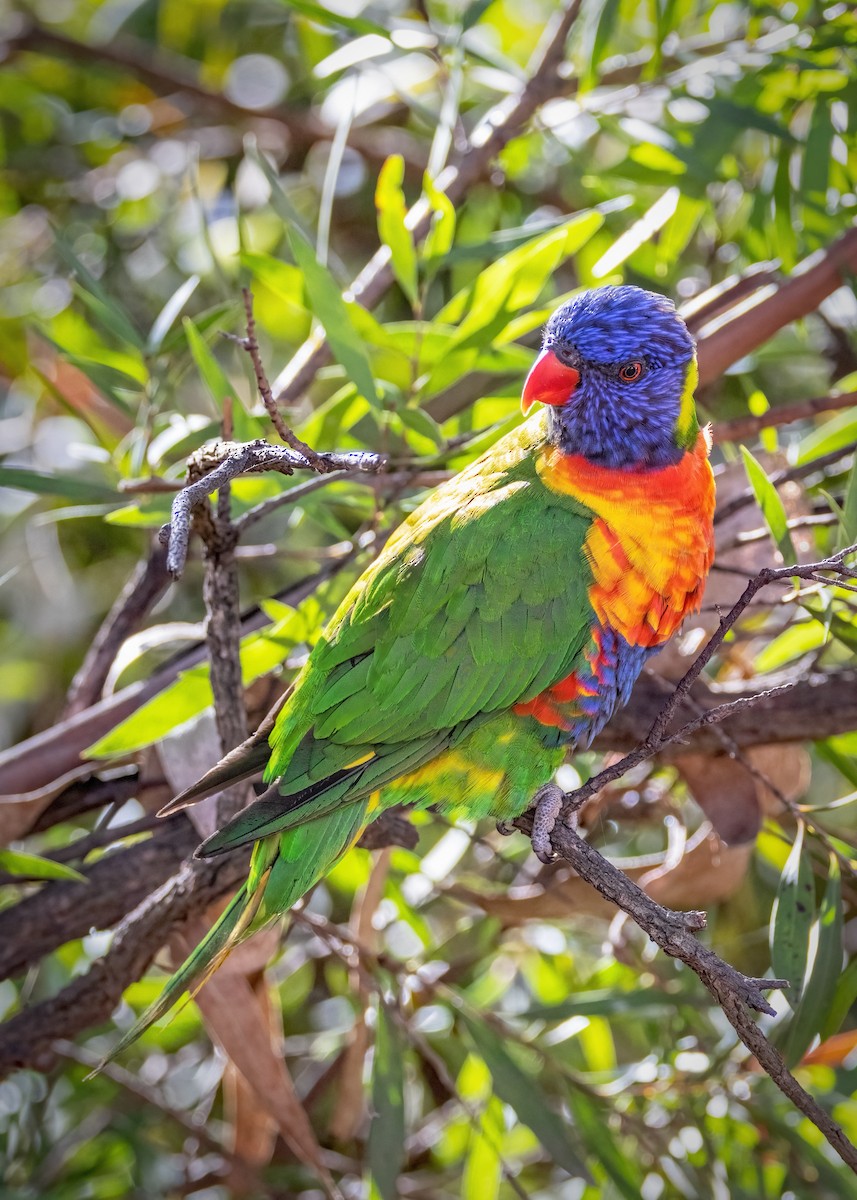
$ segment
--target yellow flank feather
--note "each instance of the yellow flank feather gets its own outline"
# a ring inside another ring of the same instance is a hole
[[[467,778],[474,788],[489,793],[497,790],[504,781],[504,770],[491,770],[476,763],[457,751],[449,750],[397,781],[397,787],[408,788],[419,788],[426,784],[437,783],[438,779],[445,774],[458,773]]]

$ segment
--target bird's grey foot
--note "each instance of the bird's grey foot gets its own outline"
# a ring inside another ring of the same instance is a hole
[[[535,808],[531,838],[533,850],[542,863],[549,864],[555,861],[557,856],[553,850],[550,836],[561,811],[565,796],[563,790],[554,783],[548,783],[538,790],[534,798]]]
[[[517,831],[513,823],[505,821],[497,821],[496,826],[497,832],[503,836],[509,836]]]

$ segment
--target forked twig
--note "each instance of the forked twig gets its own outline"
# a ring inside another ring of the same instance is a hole
[[[170,522],[160,529],[161,541],[168,545],[167,568],[174,579],[180,577],[186,560],[193,512],[210,494],[242,475],[272,471],[290,475],[296,470],[314,470],[313,463],[300,452],[290,447],[275,447],[262,438],[245,444],[221,442],[200,452],[190,460],[201,477],[178,493],[173,502]],[[326,471],[353,471],[376,472],[384,466],[384,455],[362,451],[327,452],[318,456],[324,461]]]

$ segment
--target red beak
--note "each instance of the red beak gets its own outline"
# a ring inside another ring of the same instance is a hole
[[[522,409],[526,414],[535,402],[556,406],[561,406],[568,402],[580,378],[578,370],[562,363],[551,349],[545,349],[538,356],[525,381],[522,396]]]

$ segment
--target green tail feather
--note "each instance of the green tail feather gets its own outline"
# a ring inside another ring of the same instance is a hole
[[[93,1074],[130,1046],[153,1024],[168,1012],[186,991],[193,995],[204,985],[234,947],[247,935],[288,910],[320,879],[357,839],[365,826],[378,812],[377,800],[368,798],[346,805],[333,813],[284,833],[281,837],[269,837],[259,842],[254,850],[248,879],[203,939],[168,981],[160,995],[112,1049]]]
[[[159,996],[144,1012],[131,1028],[110,1051],[92,1074],[97,1074],[103,1067],[131,1045],[152,1025],[169,1011],[187,989],[193,994],[203,985],[241,938],[256,914],[264,891],[264,881],[250,894],[245,883],[199,944],[170,978]]]

